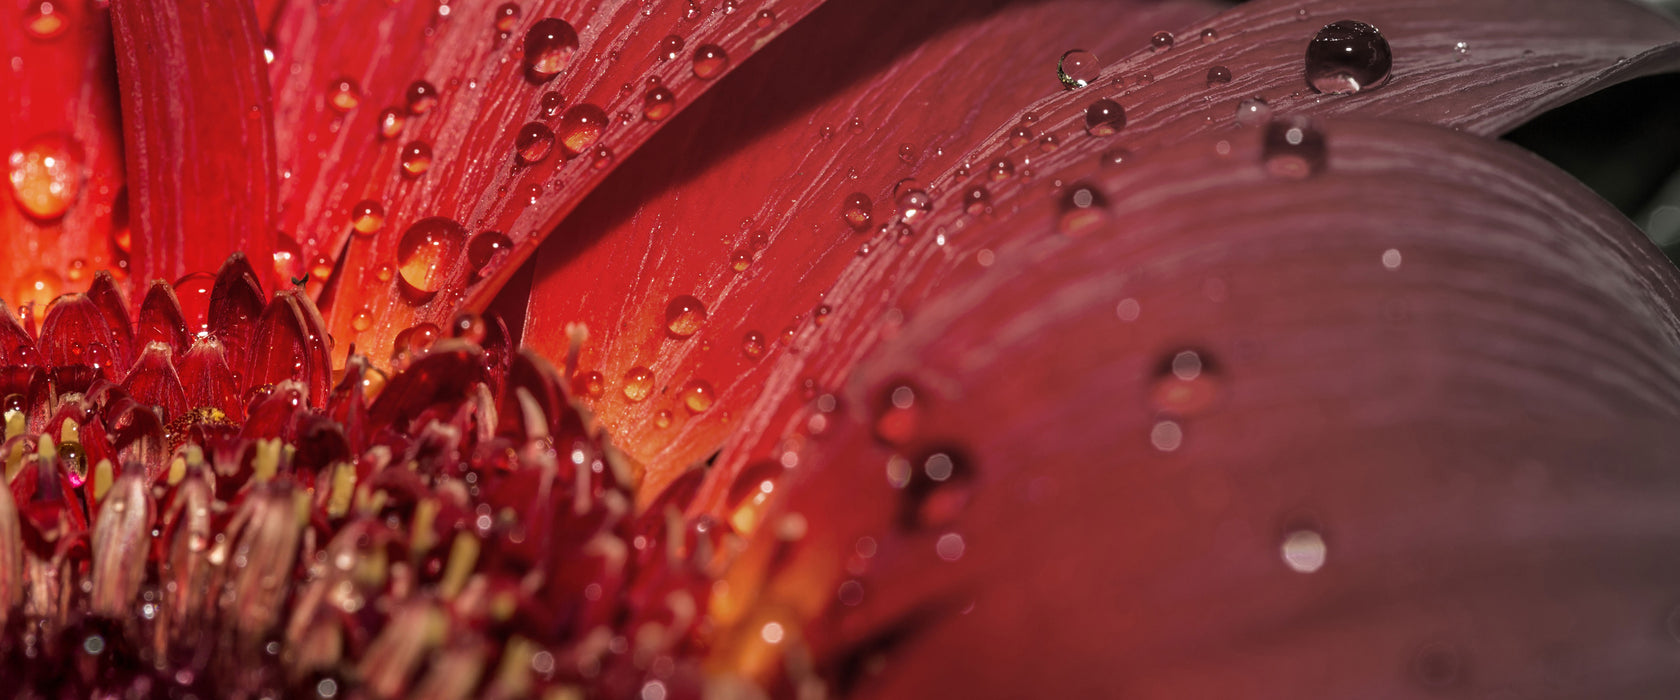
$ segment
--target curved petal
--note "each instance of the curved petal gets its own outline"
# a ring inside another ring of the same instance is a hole
[[[705,10],[693,3],[547,1],[516,3],[480,0],[454,3],[287,3],[275,25],[273,79],[277,88],[282,170],[280,268],[295,279],[309,274],[342,358],[351,341],[383,365],[399,332],[421,323],[445,324],[459,304],[483,306],[538,242],[624,156],[659,128],[640,116],[652,80],[671,92],[673,114],[821,1],[793,0],[748,12],[731,3]],[[417,254],[404,235],[434,216],[455,222]],[[552,54],[527,51],[532,35],[568,38],[570,47]],[[532,150],[521,151],[519,134],[529,124],[541,134]],[[722,62],[695,60],[715,46]],[[343,26],[365,27],[366,34],[338,31]],[[533,68],[533,55],[553,62]]]
[[[1089,183],[1110,204],[1076,236],[1053,203],[1024,204],[993,224],[1050,234],[997,248],[991,266],[968,265],[869,356],[800,437],[805,444],[774,491],[782,497],[711,609],[726,629],[712,664],[719,672],[771,677],[784,650],[804,648],[825,680],[866,696],[1112,694],[1140,697],[1399,697],[1431,692],[1532,698],[1659,697],[1680,683],[1672,659],[1680,568],[1662,554],[1675,546],[1673,420],[1680,415],[1680,276],[1628,221],[1567,176],[1516,148],[1424,125],[1348,121],[1323,125],[1328,158],[1320,177],[1280,178],[1255,130],[1194,138]],[[761,627],[778,623],[783,644],[767,646]],[[973,658],[1010,658],[1005,666],[974,665]]]
[[[9,4],[7,21],[0,23],[0,54],[9,58],[0,87],[0,104],[6,105],[6,127],[0,130],[0,158],[6,158],[6,191],[0,198],[0,247],[17,253],[0,258],[0,278],[10,281],[0,288],[0,296],[19,306],[32,304],[42,308],[61,293],[86,291],[96,269],[125,270],[128,231],[122,193],[125,181],[122,141],[109,12],[95,1]]]
[[[590,378],[576,394],[592,403],[620,445],[640,460],[664,466],[650,470],[644,503],[683,468],[714,451],[756,397],[767,370],[787,352],[779,337],[815,315],[829,286],[859,253],[883,244],[868,235],[894,217],[893,184],[905,178],[930,179],[971,158],[962,148],[1013,117],[1018,106],[1063,89],[1054,77],[1055,58],[1072,47],[1114,52],[1143,40],[1150,31],[1211,14],[1212,4],[1062,0],[1036,3],[856,3],[825,8],[747,65],[647,148],[569,220],[567,234],[544,247],[522,342],[557,357],[567,346],[566,323],[583,322],[591,330],[579,366]],[[1030,172],[1043,148],[1035,126],[1021,124],[1026,147],[1010,156],[1013,167]],[[868,198],[867,221],[847,221],[846,205],[855,194]],[[667,312],[690,301],[699,305],[673,329]],[[889,243],[877,255],[894,255]],[[709,397],[695,387],[716,388]]]
[[[232,252],[265,259],[275,246],[272,225],[275,156],[270,117],[271,102],[257,23],[249,2],[162,3],[139,0],[116,0],[112,5],[130,181],[129,201],[134,224],[131,254],[131,296],[138,298],[154,278],[173,280],[190,273],[217,269]],[[278,288],[280,280],[259,269],[266,288]]]

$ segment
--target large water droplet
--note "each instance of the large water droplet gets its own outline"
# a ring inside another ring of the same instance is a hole
[[[1126,125],[1126,118],[1123,108],[1113,100],[1105,99],[1099,99],[1089,104],[1086,111],[1085,123],[1087,132],[1094,136],[1108,136],[1119,132]]]
[[[715,395],[712,387],[707,381],[700,379],[692,379],[683,386],[680,392],[684,405],[693,413],[700,413],[709,409],[715,401]]]
[[[1349,19],[1329,24],[1319,31],[1308,45],[1305,60],[1306,78],[1311,87],[1321,93],[1336,94],[1348,94],[1379,86],[1389,78],[1392,62],[1392,53],[1388,43],[1376,27]]]
[[[384,211],[382,206],[374,200],[362,200],[353,206],[350,213],[350,219],[354,232],[364,236],[372,234],[381,228],[384,222]]]
[[[1076,182],[1064,189],[1059,201],[1059,226],[1063,232],[1071,234],[1082,233],[1103,222],[1108,216],[1108,201],[1104,194],[1094,185],[1083,182]]]
[[[24,16],[24,27],[30,36],[39,40],[50,40],[63,34],[68,27],[69,17],[64,8],[50,0],[40,0],[36,2],[30,2]]]
[[[842,219],[849,227],[858,232],[866,231],[870,227],[873,205],[869,197],[861,192],[856,192],[848,196],[843,202],[841,212]]]
[[[399,275],[410,297],[417,297],[416,301],[424,301],[444,286],[451,271],[464,250],[466,242],[464,228],[458,223],[445,217],[429,217],[415,222],[404,232],[397,246],[397,263]]]
[[[671,335],[680,338],[687,338],[697,333],[707,317],[707,311],[705,305],[695,297],[687,294],[673,297],[668,304],[666,311],[667,328]]]
[[[405,92],[405,98],[408,110],[412,115],[421,115],[425,114],[435,107],[439,99],[437,88],[427,81],[417,80],[410,84]]]
[[[1096,55],[1082,49],[1074,49],[1063,54],[1058,61],[1058,78],[1063,85],[1069,89],[1075,89],[1085,87],[1097,79],[1100,71]]]
[[[715,77],[726,69],[729,61],[729,57],[723,48],[714,44],[705,44],[696,49],[693,58],[692,70],[695,76],[702,79],[710,79]]]
[[[183,319],[190,333],[197,335],[208,332],[208,310],[215,280],[215,276],[207,271],[187,274],[179,279],[172,285],[183,312]]]
[[[361,94],[358,84],[349,78],[340,78],[331,82],[328,86],[326,97],[329,106],[340,113],[344,113],[356,108],[359,104]]]
[[[504,257],[511,252],[513,242],[508,236],[498,231],[484,231],[472,237],[467,249],[468,261],[475,273],[479,272],[496,260],[500,257]]]
[[[550,17],[536,22],[527,32],[524,39],[524,60],[527,76],[536,81],[543,82],[553,78],[567,67],[571,57],[578,47],[578,36],[572,25],[561,19]]]
[[[1150,390],[1150,406],[1159,413],[1180,417],[1192,417],[1205,411],[1217,401],[1223,390],[1223,383],[1213,359],[1204,352],[1194,349],[1182,349],[1169,354],[1157,367]]]
[[[1295,116],[1274,120],[1268,123],[1262,146],[1263,163],[1267,172],[1274,176],[1287,179],[1304,179],[1317,173],[1325,167],[1327,159],[1327,148],[1324,136],[1308,118]]]
[[[421,141],[411,141],[403,147],[400,156],[402,168],[408,176],[417,177],[425,172],[430,168],[432,161],[432,151],[430,145]]]
[[[924,190],[916,186],[912,185],[903,188],[897,193],[896,202],[899,216],[906,222],[912,222],[931,212],[933,205],[932,197]]]
[[[574,106],[566,111],[561,120],[558,133],[562,146],[568,157],[576,156],[589,150],[600,137],[609,120],[607,113],[596,105],[584,103]]]
[[[622,392],[626,399],[632,402],[640,402],[650,397],[654,384],[654,375],[647,367],[635,366],[625,373]]]
[[[36,138],[8,156],[8,180],[14,200],[31,216],[43,220],[55,219],[63,215],[74,202],[80,193],[84,176],[80,146],[67,136],[50,135]]]
[[[552,130],[547,126],[537,122],[531,122],[522,126],[515,138],[515,146],[517,158],[521,164],[531,164],[539,162],[547,158],[551,151],[555,140],[555,136]]]
[[[675,110],[675,97],[673,92],[664,87],[654,87],[646,93],[644,100],[643,117],[650,121],[659,121],[665,119]]]

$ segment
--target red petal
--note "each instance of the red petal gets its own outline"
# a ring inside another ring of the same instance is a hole
[[[134,227],[131,269],[136,293],[155,278],[173,280],[186,274],[218,268],[236,250],[265,260],[276,243],[271,223],[274,206],[275,153],[270,118],[271,103],[257,22],[248,3],[157,3],[140,0],[116,0],[112,12],[122,90],[123,127],[129,150],[130,207]],[[265,271],[257,272],[273,288],[281,283]]]
[[[820,425],[809,422],[777,515],[799,513],[809,533],[792,545],[763,528],[713,612],[731,631],[714,662],[719,670],[762,670],[760,626],[775,620],[816,655],[818,669],[866,696],[1126,694],[1152,697],[1384,697],[1427,692],[1548,697],[1642,696],[1677,683],[1669,633],[1680,570],[1661,554],[1672,546],[1676,434],[1666,427],[1680,411],[1680,275],[1629,222],[1570,178],[1518,149],[1436,128],[1383,121],[1324,124],[1328,160],[1320,176],[1289,180],[1270,173],[1255,130],[1201,136],[1092,177],[1109,209],[1080,235],[1062,235],[1064,213],[1046,196],[1002,212],[983,228],[1026,232],[999,242],[992,265],[961,264],[898,332],[860,363]],[[1203,354],[1188,380],[1216,385],[1219,401],[1190,414],[1159,404],[1162,361],[1190,346]],[[899,402],[918,414],[901,447],[877,440],[874,425]],[[880,400],[906,381],[916,387],[914,401]],[[1012,662],[976,668],[979,654]]]
[[[894,256],[893,244],[856,234],[841,215],[842,203],[856,191],[874,201],[873,224],[884,224],[893,217],[893,184],[908,176],[927,181],[964,161],[980,162],[961,145],[991,135],[1008,135],[1019,106],[1062,91],[1054,72],[1056,56],[1075,47],[1115,53],[1145,40],[1147,33],[1209,12],[1199,3],[928,3],[912,6],[886,1],[827,7],[732,76],[730,83],[706,98],[703,114],[675,125],[574,216],[573,233],[545,247],[523,342],[553,357],[566,349],[565,324],[583,321],[591,330],[580,363],[604,378],[605,392],[588,398],[620,445],[651,467],[644,500],[684,468],[715,451],[729,431],[762,429],[744,410],[758,397],[769,369],[783,356],[782,330],[804,327],[819,306],[836,302],[822,295],[865,243]],[[670,330],[667,312],[680,296],[704,305],[704,322],[680,336]],[[1022,170],[1038,167],[1040,126],[1027,124],[1032,139],[1014,158]],[[711,387],[710,405],[688,402],[692,380]],[[743,335],[757,333],[762,359],[743,353]],[[734,269],[738,254],[752,258],[744,272]]]
[[[0,295],[18,305],[44,305],[61,293],[85,290],[93,271],[106,268],[121,271],[127,263],[124,248],[128,236],[124,196],[125,177],[109,13],[100,2],[53,1],[8,4],[6,21],[0,23],[0,53],[12,61],[5,80],[0,81],[0,104],[6,105],[6,127],[0,130],[0,158],[6,158],[7,180],[0,195],[0,248],[16,253],[0,259],[0,279],[8,280]],[[50,168],[40,159],[48,155],[56,159]],[[19,171],[11,160],[32,165]],[[26,186],[12,185],[13,176]]]
[[[42,324],[40,348],[42,360],[47,366],[57,369],[77,367],[89,367],[102,376],[112,378],[123,369],[114,363],[116,349],[121,337],[110,329],[99,305],[84,294],[71,294],[59,298],[48,310]]]
[[[164,343],[175,353],[183,352],[187,346],[188,332],[181,308],[173,288],[169,283],[160,280],[154,282],[146,294],[139,311],[135,341],[137,345],[142,347],[154,342]]]
[[[165,421],[172,421],[188,409],[186,394],[175,368],[171,361],[172,353],[168,345],[161,343],[153,343],[146,346],[123,382],[123,388],[142,404],[160,407]]]
[[[297,290],[284,290],[278,293],[258,322],[253,337],[244,382],[250,388],[266,386],[294,378],[307,389],[310,403],[317,407],[323,406],[331,388],[331,370],[319,314],[307,297]]]
[[[187,389],[187,402],[192,408],[207,407],[222,411],[231,422],[238,423],[244,416],[242,397],[224,347],[215,337],[209,337],[196,340],[181,359],[178,367],[183,386]]]

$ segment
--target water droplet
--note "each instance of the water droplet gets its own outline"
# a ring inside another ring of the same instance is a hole
[[[1108,219],[1108,202],[1104,194],[1094,185],[1083,182],[1077,182],[1064,189],[1059,202],[1059,224],[1063,232],[1070,234],[1081,234]]]
[[[384,222],[384,209],[378,202],[371,200],[362,200],[353,206],[350,213],[350,220],[355,233],[362,235],[370,235],[380,229]]]
[[[768,9],[758,11],[755,17],[754,23],[757,28],[764,28],[768,27],[775,22],[776,16],[774,12]]]
[[[889,445],[902,445],[910,442],[915,435],[920,418],[921,409],[919,391],[915,386],[907,382],[897,382],[888,385],[881,393],[877,405],[877,415],[872,427],[876,438]]]
[[[359,104],[360,98],[360,90],[358,84],[348,78],[339,78],[329,84],[326,95],[328,106],[341,113],[345,113],[356,108]]]
[[[50,40],[63,34],[69,25],[69,18],[64,9],[50,0],[42,0],[38,2],[30,2],[24,17],[24,27],[31,37],[40,40]]]
[[[729,57],[722,47],[712,44],[705,44],[696,49],[693,56],[692,70],[695,76],[702,79],[711,79],[720,74],[728,65]]]
[[[613,154],[610,148],[604,145],[601,145],[596,147],[592,155],[592,167],[598,170],[606,168],[610,166],[613,160]]]
[[[1318,532],[1311,530],[1297,530],[1286,535],[1280,548],[1282,558],[1289,568],[1300,573],[1312,573],[1318,571],[1325,563],[1327,552],[1325,542]]]
[[[1109,168],[1117,168],[1122,166],[1129,162],[1132,158],[1132,154],[1128,149],[1122,148],[1114,148],[1104,151],[1099,157],[1099,163],[1102,167]]]
[[[749,331],[744,336],[742,342],[742,352],[747,358],[756,360],[762,357],[765,347],[766,340],[763,334],[757,331]]]
[[[381,139],[392,139],[398,136],[406,124],[406,118],[401,111],[395,108],[388,108],[381,111],[379,117],[378,132]]]
[[[515,138],[515,147],[518,160],[521,164],[527,165],[539,162],[547,158],[551,151],[555,140],[555,136],[552,130],[547,126],[537,122],[530,122],[522,126]]]
[[[1182,447],[1183,437],[1183,429],[1177,422],[1170,420],[1162,420],[1155,423],[1151,429],[1150,440],[1153,447],[1162,452],[1172,452]]]
[[[662,409],[655,416],[654,420],[656,427],[662,429],[667,428],[671,425],[673,417],[670,410]]]
[[[706,319],[707,311],[703,303],[693,296],[684,294],[673,297],[668,304],[666,311],[667,328],[671,335],[680,338],[686,338],[696,334]]]
[[[868,196],[860,192],[854,192],[844,200],[841,211],[841,216],[844,222],[856,232],[864,232],[870,227],[872,216],[873,203]]]
[[[1403,260],[1401,252],[1397,249],[1391,248],[1384,251],[1381,257],[1382,265],[1389,270],[1396,270],[1400,268]]]
[[[1240,126],[1256,126],[1269,122],[1273,112],[1272,108],[1267,101],[1257,96],[1244,100],[1238,104],[1235,114],[1235,121]]]
[[[410,84],[404,93],[409,113],[415,115],[421,115],[425,114],[435,107],[439,99],[437,88],[427,81],[417,80]]]
[[[411,293],[426,297],[442,288],[465,247],[465,231],[459,223],[445,217],[428,217],[415,222],[403,234],[397,246],[397,267],[402,281]]]
[[[669,89],[662,87],[655,87],[647,92],[644,99],[643,117],[649,121],[659,121],[665,119],[675,110],[675,96]]]
[[[1010,145],[1014,147],[1020,147],[1030,143],[1034,136],[1033,130],[1024,125],[1018,125],[1011,130],[1009,139]]]
[[[1180,417],[1192,417],[1202,413],[1215,404],[1223,391],[1223,383],[1216,364],[1206,353],[1195,349],[1181,349],[1166,356],[1157,367],[1150,390],[1149,403],[1154,410],[1163,414]]]
[[[36,268],[22,275],[15,286],[14,294],[19,306],[32,306],[40,310],[63,293],[63,280],[56,272],[43,268]],[[208,297],[208,284],[205,293],[206,304]]]
[[[967,458],[956,450],[942,449],[927,453],[919,460],[911,461],[895,456],[888,464],[889,482],[905,492],[899,519],[901,527],[911,530],[947,527],[955,521],[965,508],[972,494],[974,475]]]
[[[76,200],[82,188],[84,173],[80,146],[68,137],[60,135],[49,135],[34,139],[8,156],[8,180],[13,198],[25,212],[36,219],[49,220],[62,216]]]
[[[1233,78],[1232,72],[1226,67],[1221,65],[1212,66],[1207,72],[1206,77],[1207,86],[1211,87],[1230,83]]]
[[[573,382],[573,394],[580,394],[593,399],[599,399],[604,393],[604,387],[605,381],[603,375],[597,371],[590,371],[577,374]]]
[[[558,133],[562,146],[569,157],[579,155],[588,151],[600,137],[609,120],[608,116],[600,107],[587,103],[577,105],[567,110],[561,119]]]
[[[1262,156],[1265,170],[1274,176],[1287,179],[1304,179],[1317,173],[1325,167],[1327,159],[1327,148],[1324,136],[1309,119],[1297,116],[1274,120],[1268,123],[1262,149]]]
[[[521,12],[520,8],[516,3],[508,2],[499,6],[494,15],[494,25],[497,31],[505,38],[514,30]]]
[[[682,37],[675,35],[668,35],[661,40],[656,51],[656,55],[661,62],[672,60],[677,58],[681,53],[685,43]]]
[[[430,167],[432,160],[432,151],[430,145],[421,141],[411,141],[403,147],[400,158],[402,167],[407,175],[416,177],[426,172]]]
[[[1013,176],[1015,172],[1014,164],[1009,158],[999,158],[991,163],[988,167],[988,175],[993,182],[1006,180]]]
[[[972,215],[981,215],[990,209],[989,193],[983,186],[975,185],[964,192],[962,199],[964,211]]]
[[[908,186],[898,193],[896,200],[898,215],[907,223],[918,219],[931,212],[933,199],[926,191],[914,186]]]
[[[390,282],[393,278],[395,274],[395,270],[394,266],[388,263],[381,263],[375,266],[374,271],[375,279],[381,282]]]
[[[524,39],[524,62],[527,75],[532,79],[539,82],[550,80],[566,68],[571,57],[578,47],[578,36],[572,25],[561,19],[550,17],[537,21],[527,32]]]
[[[1164,51],[1171,48],[1174,43],[1174,36],[1171,32],[1165,31],[1158,31],[1150,37],[1150,46],[1152,50],[1157,52]]]
[[[474,236],[469,242],[467,249],[468,260],[475,273],[481,271],[499,257],[503,257],[511,251],[513,243],[509,237],[498,231],[484,231]]]
[[[364,332],[373,326],[373,318],[371,308],[365,305],[358,308],[352,319],[352,329],[358,332]]]
[[[543,116],[551,119],[559,115],[567,102],[565,97],[559,92],[550,91],[545,93],[540,99],[540,109]]]
[[[1453,50],[1455,62],[1463,61],[1470,55],[1470,48],[1468,42],[1464,41],[1459,41],[1454,44]]]
[[[1220,38],[1219,33],[1215,28],[1206,28],[1200,33],[1200,37],[1203,44],[1211,44],[1217,42]]]
[[[1068,89],[1075,89],[1085,87],[1098,78],[1100,71],[1097,55],[1082,49],[1075,49],[1063,53],[1058,62],[1057,76],[1061,83]]]
[[[753,255],[751,251],[745,248],[738,248],[730,255],[731,268],[736,272],[744,272],[749,268],[753,259]]]
[[[1108,99],[1099,99],[1089,104],[1086,111],[1085,123],[1087,132],[1094,136],[1108,136],[1117,133],[1124,128],[1126,121],[1124,110],[1118,103]]]
[[[1045,134],[1038,142],[1040,151],[1044,153],[1052,153],[1060,148],[1059,139],[1053,134]]]
[[[1321,93],[1334,94],[1349,94],[1381,85],[1389,78],[1392,62],[1391,47],[1376,27],[1360,22],[1344,20],[1329,24],[1320,30],[1308,45],[1305,60],[1306,79],[1313,89]]]
[[[684,404],[692,413],[701,413],[709,409],[713,404],[715,400],[714,390],[709,383],[701,379],[692,379],[683,386],[680,393]]]
[[[648,398],[652,391],[654,384],[654,375],[647,367],[635,366],[625,373],[622,392],[626,399],[632,402],[640,402]]]
[[[897,151],[899,159],[908,164],[913,164],[919,156],[918,150],[911,143],[901,143]]]

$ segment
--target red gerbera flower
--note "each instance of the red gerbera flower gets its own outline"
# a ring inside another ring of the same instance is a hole
[[[1122,695],[1142,697],[1665,697],[1674,691],[1680,568],[1668,563],[1671,421],[1680,411],[1676,271],[1629,221],[1568,176],[1494,136],[1602,86],[1680,65],[1680,26],[1618,0],[1362,0],[939,2],[178,2],[25,0],[0,30],[10,197],[2,198],[0,373],[8,489],[0,491],[0,685],[23,697],[889,697]]]

